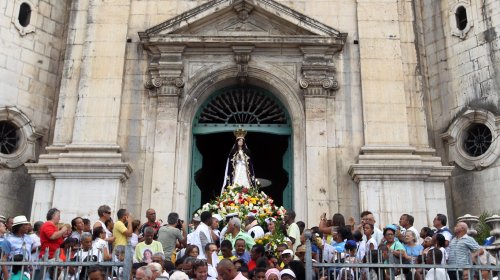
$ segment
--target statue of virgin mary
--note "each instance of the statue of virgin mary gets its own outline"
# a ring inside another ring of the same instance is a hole
[[[260,187],[260,182],[255,177],[251,155],[245,141],[246,131],[240,128],[234,132],[235,138],[236,136],[235,142],[230,152],[226,163],[226,167],[224,183],[222,190],[223,193],[226,186],[232,185],[236,185],[248,187]]]

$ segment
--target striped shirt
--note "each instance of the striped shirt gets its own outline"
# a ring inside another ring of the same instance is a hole
[[[466,234],[461,237],[456,237],[451,240],[449,245],[449,249],[448,264],[453,265],[468,265],[472,263],[470,261],[471,257],[471,253],[476,251],[480,249],[479,244],[471,237]]]

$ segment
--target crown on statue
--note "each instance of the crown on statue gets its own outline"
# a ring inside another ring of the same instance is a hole
[[[236,139],[240,139],[240,138],[244,139],[247,133],[248,132],[241,128],[238,128],[238,129],[234,131],[234,136],[235,134]]]

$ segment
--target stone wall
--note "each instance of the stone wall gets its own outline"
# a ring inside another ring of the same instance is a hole
[[[421,0],[418,6],[422,18],[421,35],[423,47],[421,53],[425,70],[426,97],[425,101],[432,141],[445,163],[456,163],[448,150],[452,148],[441,135],[450,129],[453,122],[461,118],[467,109],[486,110],[498,117],[500,110],[500,77],[499,73],[500,67],[500,3],[496,1],[467,0],[463,1],[441,1]],[[457,163],[453,176],[449,182],[447,190],[451,208],[456,217],[469,213],[480,216],[481,212],[498,208],[496,203],[500,198],[498,190],[500,166],[498,159],[484,168],[480,160],[474,170],[466,170]],[[466,8],[468,24],[463,31],[458,29],[455,13],[460,5]]]
[[[0,6],[0,107],[15,108],[23,114],[37,133],[35,146],[38,153],[42,152],[50,138],[52,118],[57,100],[58,86],[60,79],[60,62],[64,59],[66,29],[67,25],[69,1],[51,1],[47,0],[31,1],[11,0],[13,1],[1,1]],[[0,213],[4,215],[13,215],[24,214],[29,216],[33,189],[33,181],[24,167],[10,168],[5,166],[0,168],[0,188],[3,192],[0,196]],[[20,5],[24,3],[29,4],[31,10],[30,23],[23,27],[19,22]]]

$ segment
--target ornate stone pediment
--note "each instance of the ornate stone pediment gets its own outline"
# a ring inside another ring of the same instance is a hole
[[[140,33],[141,38],[178,34],[179,35],[218,36],[261,36],[266,35],[270,36],[291,35],[313,35],[326,36],[340,39],[345,38],[344,34],[335,29],[330,27],[272,0],[214,0],[206,3]]]
[[[302,54],[303,61],[301,70],[300,85],[306,96],[333,96],[332,92],[338,88],[335,78],[334,55],[343,49],[347,34],[330,27],[272,0],[213,0],[139,33],[144,48],[148,51],[150,59],[149,69],[150,78],[146,85],[152,95],[181,95],[186,77],[184,72],[183,55],[191,49],[202,48],[204,56],[233,55],[235,65],[238,69],[237,79],[244,84],[248,75],[248,66],[254,53],[264,48],[268,51],[288,49],[295,49],[295,54]],[[282,62],[288,62],[285,58]]]

